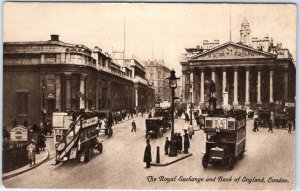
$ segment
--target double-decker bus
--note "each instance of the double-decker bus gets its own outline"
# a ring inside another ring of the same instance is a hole
[[[246,115],[241,112],[236,112],[230,115],[210,115],[205,118],[205,126],[204,131],[206,135],[206,151],[203,157],[202,162],[203,167],[207,168],[209,163],[221,163],[228,166],[230,170],[232,170],[236,161],[241,158],[243,158],[246,147]]]

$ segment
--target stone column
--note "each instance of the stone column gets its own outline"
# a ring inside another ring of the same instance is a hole
[[[234,68],[234,92],[233,105],[236,106],[238,105],[238,68]]]
[[[186,92],[186,75],[185,71],[183,71],[182,80],[182,101],[185,102],[186,100],[186,96],[185,98]]]
[[[191,99],[193,104],[194,102],[194,72],[192,68],[190,75],[191,90],[192,94]]]
[[[82,109],[84,108],[85,110],[85,100],[87,96],[85,90],[85,80],[87,75],[85,74],[81,74],[80,79],[80,103],[79,105],[81,110]]]
[[[55,79],[56,97],[55,96],[56,102],[56,109],[58,109],[58,111],[61,111],[61,74],[59,73],[60,74],[56,74]]]
[[[139,89],[135,88],[135,106],[138,107],[138,90]]]
[[[257,104],[261,104],[262,103],[261,100],[261,68],[258,68],[257,81]]]
[[[201,81],[200,84],[200,104],[204,104],[204,69],[201,69],[200,74]]]
[[[41,59],[40,61],[43,65],[45,62],[45,54],[41,54]]]
[[[222,87],[222,92],[223,94],[226,90],[225,91],[227,83],[227,80],[226,73],[227,75],[226,68],[223,69],[223,74]]]
[[[283,73],[284,71],[284,100],[287,101],[288,97],[288,70],[287,72],[288,67],[285,67]]]
[[[228,90],[226,90],[227,82],[227,72],[225,67],[223,70],[223,72],[222,87],[223,103],[224,108],[227,108],[228,106],[228,100],[229,102],[228,97]]]
[[[71,77],[72,73],[63,73],[65,74],[66,84],[66,109],[72,110],[70,109],[72,109],[71,106]]]
[[[269,96],[270,94],[269,102],[272,103],[273,103],[273,70],[271,67],[270,72],[270,89]]]
[[[212,79],[215,83],[216,82],[215,77],[215,68],[212,68],[211,75],[211,81]]]
[[[61,63],[65,63],[66,62],[65,53],[61,53],[60,57],[60,61]]]
[[[246,67],[246,80],[245,95],[245,105],[248,106],[250,105],[249,96],[249,87],[250,89],[249,82],[249,72],[250,68]]]

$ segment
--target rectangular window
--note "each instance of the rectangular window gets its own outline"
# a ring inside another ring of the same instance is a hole
[[[55,63],[56,61],[56,54],[45,54],[45,62],[48,63]]]
[[[28,113],[28,92],[17,92],[17,110],[18,114],[20,114],[27,115]]]

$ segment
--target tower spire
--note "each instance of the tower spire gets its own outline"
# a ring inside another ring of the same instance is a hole
[[[230,34],[230,43],[231,41],[231,5],[230,8],[230,32],[229,30]]]

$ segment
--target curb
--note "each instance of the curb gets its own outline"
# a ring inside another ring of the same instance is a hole
[[[191,152],[190,154],[186,155],[183,157],[177,159],[171,162],[162,164],[152,163],[149,165],[154,166],[158,166],[156,167],[163,166],[167,166],[177,162],[184,159],[189,157],[193,155]]]
[[[49,158],[50,154],[49,150],[47,149],[46,148],[47,152],[47,158],[46,156],[43,160],[42,158],[42,161],[33,166],[32,167],[19,172],[12,174],[6,176],[2,175],[2,180],[5,180],[16,176],[22,174],[35,168],[39,166],[43,163]]]

